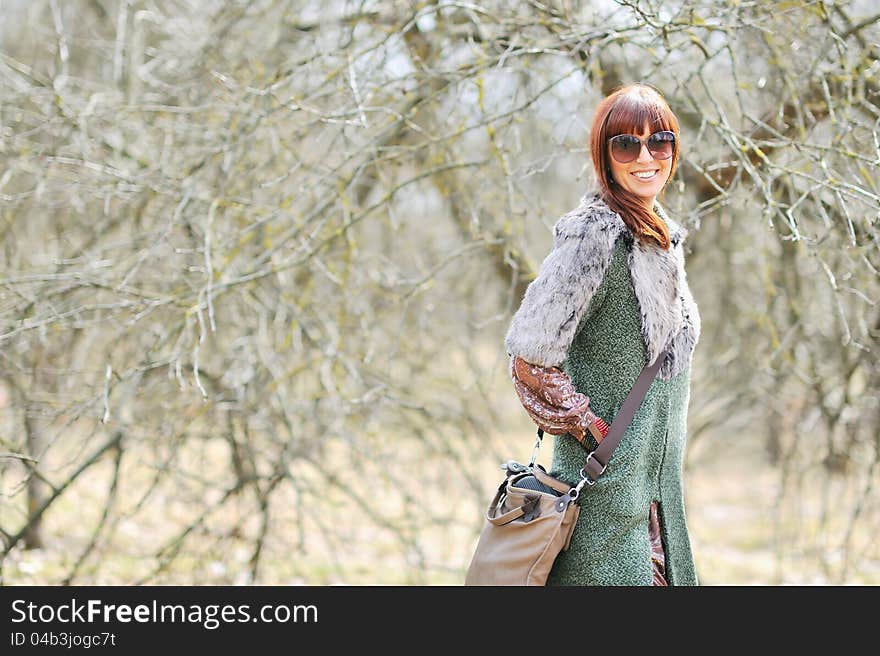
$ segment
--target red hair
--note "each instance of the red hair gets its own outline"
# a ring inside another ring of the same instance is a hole
[[[679,122],[660,92],[648,84],[631,84],[616,89],[601,101],[595,112],[591,129],[590,144],[592,159],[603,199],[609,207],[620,215],[624,222],[642,243],[652,240],[665,250],[670,248],[669,232],[664,222],[654,211],[647,208],[641,198],[625,190],[613,180],[610,168],[608,139],[619,134],[639,134],[647,127],[649,133],[664,130],[674,131],[676,137],[673,149],[669,181],[675,172],[679,155]]]

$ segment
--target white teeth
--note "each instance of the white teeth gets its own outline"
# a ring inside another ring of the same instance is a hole
[[[653,171],[649,172],[636,172],[632,174],[640,178],[647,179],[652,177],[655,175],[656,171]]]

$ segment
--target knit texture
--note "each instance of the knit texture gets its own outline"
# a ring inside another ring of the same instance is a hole
[[[669,585],[694,585],[698,584],[686,522],[682,475],[690,385],[690,365],[700,328],[699,312],[687,286],[681,242],[686,232],[659,210],[674,239],[671,251],[639,244],[618,216],[595,196],[583,198],[578,209],[562,217],[554,229],[554,248],[527,292],[506,336],[507,353],[533,362],[542,355],[542,365],[560,365],[571,377],[576,389],[590,398],[590,408],[611,424],[649,357],[671,346],[674,354],[665,361],[605,470],[594,486],[584,486],[579,502],[582,508],[568,551],[561,552],[547,582],[551,585],[653,585],[648,519],[651,502],[657,499]],[[564,480],[577,481],[588,452],[572,435],[565,434],[555,438],[551,473]],[[589,433],[586,441],[592,449],[597,446]]]
[[[666,557],[667,579],[670,585],[697,585],[697,579],[687,530],[682,483],[682,469],[690,384],[690,366],[668,381],[655,379],[597,485],[584,487],[580,501],[582,509],[568,550],[559,555],[547,583],[554,585],[652,585],[648,519],[651,501],[658,500],[662,540]],[[640,335],[640,316],[626,263],[627,247],[625,237],[619,238],[605,280],[572,345],[562,369],[570,375],[577,390],[589,396],[591,409],[608,421],[613,420],[648,359]],[[551,470],[554,476],[576,482],[587,453],[572,435],[556,436]],[[590,450],[598,445],[588,435]]]

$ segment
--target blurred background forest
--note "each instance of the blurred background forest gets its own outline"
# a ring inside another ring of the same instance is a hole
[[[686,247],[688,278],[704,324],[694,357],[685,477],[687,509],[698,573],[703,584],[880,584],[880,188],[880,16],[874,1],[436,1],[0,0],[0,564],[3,584],[460,584],[481,527],[482,513],[507,458],[528,458],[535,433],[508,380],[503,337],[510,318],[551,243],[551,226],[592,185],[587,128],[599,99],[620,84],[643,80],[662,90],[682,122],[682,159],[660,202],[690,231]]]

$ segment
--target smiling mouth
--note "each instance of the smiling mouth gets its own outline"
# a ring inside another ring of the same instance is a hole
[[[651,172],[650,171],[650,175],[639,175],[635,172],[630,174],[638,179],[643,181],[647,181],[651,180],[655,178],[659,171],[660,170],[655,170]],[[642,171],[638,173],[643,173]]]

